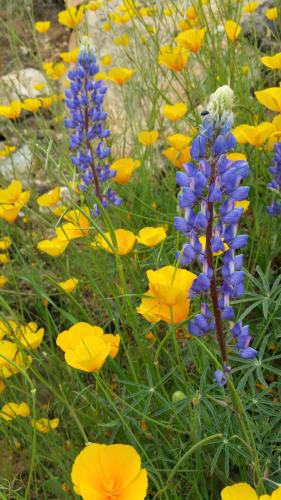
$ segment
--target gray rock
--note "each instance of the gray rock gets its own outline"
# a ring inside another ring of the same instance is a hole
[[[261,52],[265,54],[273,54],[280,51],[280,46],[277,41],[281,33],[280,23],[270,21],[265,15],[266,10],[276,6],[275,0],[263,0],[253,14],[244,14],[241,24],[243,32],[250,42],[255,44],[256,42]],[[255,34],[253,31],[253,24],[254,28]]]
[[[43,74],[39,70],[32,68],[26,68],[17,72],[13,71],[5,75],[0,78],[0,104],[3,105],[8,104],[12,100],[17,100],[25,98],[34,98],[40,95],[49,93],[48,90],[47,81]],[[43,90],[37,90],[33,87],[42,82],[45,86]]]
[[[0,174],[8,180],[16,179],[21,180],[25,187],[29,176],[32,163],[33,159],[33,153],[27,145],[23,145],[15,152],[8,157],[0,160]]]

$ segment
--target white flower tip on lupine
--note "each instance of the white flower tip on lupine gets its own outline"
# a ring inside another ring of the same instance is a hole
[[[85,35],[86,36],[83,36],[81,41],[80,48],[80,53],[83,52],[84,52],[88,53],[92,51],[94,52],[94,46],[93,42],[90,37]]]
[[[224,85],[218,88],[217,88],[215,92],[211,94],[207,109],[212,116],[215,121],[220,121],[225,122],[226,120],[231,121],[233,120],[233,115],[232,111],[234,103],[234,92],[228,85]]]

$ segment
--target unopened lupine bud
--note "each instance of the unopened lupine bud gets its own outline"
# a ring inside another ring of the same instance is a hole
[[[228,85],[220,86],[213,94],[211,94],[207,109],[211,115],[215,123],[219,123],[222,127],[226,122],[232,124],[233,120],[233,113],[232,111],[234,103],[234,94],[232,90]]]

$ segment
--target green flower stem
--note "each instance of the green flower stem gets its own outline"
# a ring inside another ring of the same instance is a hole
[[[262,483],[263,474],[262,474],[258,458],[258,455],[254,438],[250,422],[246,411],[245,410],[231,377],[228,377],[227,381],[227,385],[231,398],[232,404],[237,416],[239,426],[243,437],[243,441],[249,452],[252,458],[254,474],[255,478],[255,483],[258,489],[261,488],[263,493],[265,493]],[[221,370],[221,365],[215,357],[207,347],[199,338],[195,338],[200,345],[209,355],[213,360],[217,368]]]
[[[227,386],[229,390],[233,406],[236,413],[240,429],[243,436],[245,442],[251,454],[255,485],[259,493],[266,493],[262,481],[263,476],[259,462],[255,441],[250,422],[246,411],[237,392],[231,377],[229,377],[227,381]]]
[[[111,394],[107,389],[107,385],[101,378],[99,373],[95,373],[94,375],[97,380],[99,380],[99,384],[109,405],[111,406],[122,423],[123,426],[131,437],[131,438],[137,445],[142,451],[142,455],[144,455],[149,464],[153,467],[153,464],[148,454],[141,444],[138,440],[136,435],[131,429],[126,420],[115,404]],[[157,481],[155,476],[151,474],[151,479],[154,483],[158,490],[159,487],[158,479],[161,486],[162,481],[161,476],[157,473]],[[165,493],[165,498],[169,499],[168,498]]]
[[[208,437],[203,439],[195,444],[186,452],[184,454],[179,460],[170,473],[167,480],[166,486],[162,490],[158,491],[156,495],[152,498],[154,500],[167,490],[171,485],[171,483],[173,480],[176,474],[181,467],[189,457],[199,449],[215,441],[223,438],[223,434],[219,433]]]
[[[47,387],[50,392],[60,401],[66,405],[68,409],[71,416],[75,421],[83,439],[86,444],[88,442],[88,438],[80,421],[76,414],[76,413],[72,405],[69,403],[64,394],[61,385],[59,386],[61,391],[62,395],[52,386],[54,385],[50,385],[47,381],[40,373],[36,371],[31,368],[31,370],[34,376],[46,387]]]
[[[4,359],[7,363],[15,368],[23,375],[30,387],[30,391],[32,400],[32,415],[35,420],[36,418],[36,388],[33,382],[29,376],[24,369],[17,365],[14,361],[2,354],[0,354],[0,358]],[[30,464],[29,469],[28,479],[27,481],[25,493],[24,500],[28,500],[30,497],[30,491],[32,480],[33,473],[35,468],[36,454],[36,445],[37,443],[36,436],[37,438],[36,429],[34,425],[33,430],[32,443]]]

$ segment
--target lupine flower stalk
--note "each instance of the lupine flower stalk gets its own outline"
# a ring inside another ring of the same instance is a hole
[[[274,145],[274,151],[273,162],[271,166],[269,167],[269,171],[272,176],[272,181],[268,184],[268,188],[273,191],[276,195],[281,196],[281,142],[279,142]],[[274,200],[271,205],[267,207],[268,213],[272,216],[277,216],[281,214],[281,204]]]
[[[68,78],[70,81],[70,88],[65,91],[65,101],[70,113],[71,117],[65,120],[65,126],[73,131],[69,143],[70,150],[76,153],[72,155],[72,162],[76,167],[81,175],[81,183],[78,187],[83,191],[87,190],[90,186],[94,186],[94,193],[104,207],[107,207],[109,202],[119,206],[121,200],[117,195],[117,193],[110,188],[102,189],[102,184],[114,176],[116,172],[110,170],[110,166],[107,160],[110,153],[110,149],[105,142],[110,135],[110,131],[103,126],[108,115],[102,108],[107,88],[102,81],[94,81],[94,77],[99,71],[94,52],[87,38],[85,38],[81,47],[76,67],[72,69],[68,72]],[[95,205],[95,213],[99,214],[99,209]]]
[[[240,184],[247,177],[249,169],[247,161],[242,160],[234,161],[227,159],[226,154],[235,147],[235,139],[230,129],[233,121],[232,107],[233,103],[233,91],[227,86],[222,86],[212,95],[199,134],[193,141],[191,148],[191,157],[193,161],[184,165],[185,172],[178,172],[176,178],[181,190],[178,197],[179,208],[184,211],[184,215],[175,217],[175,228],[184,234],[188,241],[177,255],[181,266],[187,266],[197,260],[201,266],[201,272],[194,282],[189,296],[192,298],[198,295],[202,297],[201,312],[189,321],[189,331],[192,335],[201,336],[210,333],[216,334],[225,371],[229,371],[225,334],[226,322],[233,322],[235,314],[230,300],[242,297],[244,290],[243,255],[235,252],[246,245],[248,236],[237,234],[239,221],[244,210],[236,206],[236,202],[247,199],[249,188]],[[236,341],[236,346],[242,358],[254,358],[258,352],[250,346],[251,338],[247,326],[242,326],[242,321],[237,321],[231,331]],[[221,372],[216,374],[217,381],[222,385],[227,381]],[[215,266],[215,255],[222,255],[222,262],[220,267]]]

